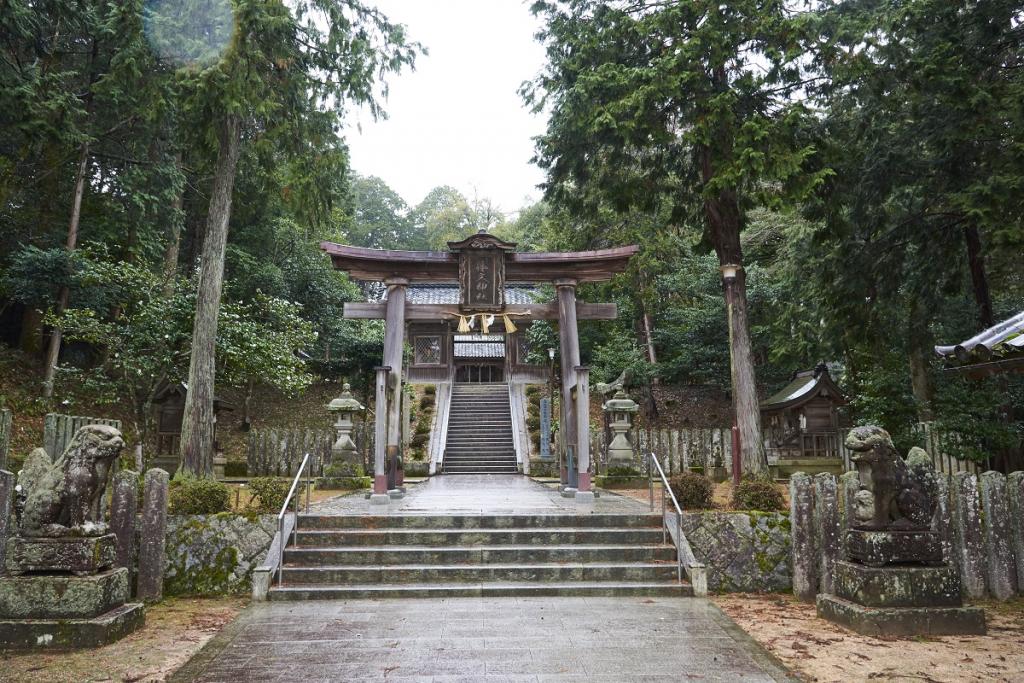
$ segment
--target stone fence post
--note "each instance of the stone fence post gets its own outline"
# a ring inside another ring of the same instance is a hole
[[[982,533],[977,479],[972,473],[960,472],[954,475],[951,490],[951,507],[954,536],[954,556],[960,571],[963,594],[971,599],[982,599],[985,595],[985,576],[987,572],[984,543]]]
[[[819,592],[833,594],[834,590],[833,574],[835,562],[842,559],[843,542],[838,503],[837,480],[831,473],[818,473],[814,479],[814,525],[818,540],[818,547],[820,555],[819,572],[820,585]]]
[[[167,521],[168,473],[160,469],[153,468],[145,473],[143,512],[139,558],[139,570],[137,596],[140,600],[157,601],[162,598],[165,563],[165,546]]]
[[[988,590],[994,598],[1004,601],[1016,594],[1018,580],[1012,542],[1012,530],[1015,522],[1010,518],[1010,510],[1006,492],[1006,480],[1002,474],[994,471],[987,471],[980,476],[980,486],[983,521]]]
[[[1015,557],[1018,583],[1018,594],[1024,594],[1024,472],[1017,471],[1010,474],[1007,479],[1007,495],[1012,526],[1011,530],[1012,538],[1012,545]]]
[[[814,603],[818,591],[819,583],[818,535],[814,527],[814,507],[815,489],[812,477],[799,471],[790,477],[790,495],[792,547],[792,578],[794,594],[801,600]]]
[[[117,539],[116,552],[116,566],[127,568],[129,572],[129,587],[132,583],[132,577],[134,573],[134,552],[136,521],[136,516],[138,505],[138,473],[130,470],[124,470],[115,474],[113,478],[113,491],[111,503],[110,526]]]
[[[12,527],[11,517],[12,513],[14,492],[15,475],[8,471],[0,469],[0,574],[3,573],[5,564],[6,542],[9,533]]]

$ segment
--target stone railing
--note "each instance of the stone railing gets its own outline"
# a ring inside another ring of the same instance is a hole
[[[732,439],[731,430],[727,428],[692,428],[677,430],[633,429],[632,442],[636,452],[635,465],[639,471],[646,466],[639,453],[657,452],[666,474],[670,476],[695,466],[703,467],[707,471],[718,462],[729,470],[732,464],[730,459]],[[606,468],[607,441],[600,429],[592,430],[591,454],[598,474],[602,474]]]
[[[1007,476],[990,470],[979,476],[969,472],[956,472],[951,478],[937,477],[937,504],[931,526],[941,539],[944,560],[958,569],[964,597],[975,600],[989,596],[1003,601],[1024,590],[1024,472],[1015,472]],[[804,600],[813,601],[818,593],[832,593],[834,563],[843,556],[843,540],[853,515],[853,495],[859,488],[858,474],[849,471],[838,480],[830,474],[819,474],[813,477],[799,473],[790,478],[793,591]]]

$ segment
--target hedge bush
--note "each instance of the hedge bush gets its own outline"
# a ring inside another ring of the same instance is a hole
[[[640,470],[632,466],[614,466],[607,468],[605,475],[611,477],[633,478],[637,478],[641,476]]]
[[[684,472],[673,476],[669,480],[669,485],[679,504],[684,509],[706,509],[712,507],[712,497],[713,485],[709,478],[701,474],[693,472]]]
[[[225,477],[233,478],[238,477],[245,477],[248,473],[248,466],[246,461],[229,461],[225,463]]]
[[[178,474],[171,480],[169,488],[169,507],[172,514],[215,514],[230,511],[230,492],[226,485],[213,479],[199,478],[188,475]]]
[[[324,476],[329,478],[352,477],[360,477],[365,476],[365,472],[363,466],[354,463],[344,462],[333,463],[325,467],[323,471]]]
[[[744,480],[733,490],[732,507],[739,510],[775,511],[784,509],[785,505],[783,494],[771,481],[763,480]]]
[[[278,513],[285,502],[289,488],[289,483],[287,479],[274,477],[258,477],[249,480],[248,485],[250,492],[250,499],[249,506],[259,512],[264,513]]]
[[[429,442],[429,433],[426,433],[417,431],[410,440],[410,447],[413,449],[421,449]]]

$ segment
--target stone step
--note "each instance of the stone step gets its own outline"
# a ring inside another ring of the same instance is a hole
[[[272,600],[360,599],[384,598],[495,597],[559,596],[570,597],[687,597],[693,595],[692,587],[687,583],[667,582],[571,582],[549,583],[517,582],[490,582],[475,584],[386,584],[331,586],[304,586],[298,585],[272,586],[267,597]]]
[[[421,546],[367,548],[356,547],[336,548],[289,548],[285,550],[285,566],[319,567],[355,565],[404,565],[437,564],[448,565],[572,563],[627,562],[675,562],[675,549],[668,545],[623,545],[508,546],[484,546],[453,548]]]
[[[657,514],[602,514],[583,515],[553,514],[484,515],[476,514],[332,515],[299,515],[299,529],[365,529],[370,530],[393,529],[441,529],[455,531],[459,529],[494,529],[565,528],[569,527],[611,529],[662,528],[661,517]]]
[[[285,567],[283,579],[286,585],[338,585],[367,584],[387,582],[393,584],[431,583],[536,582],[551,583],[573,581],[595,582],[600,581],[670,581],[677,576],[677,563],[611,563],[557,564],[415,565],[391,565],[377,566],[353,565],[318,567]]]
[[[513,465],[498,467],[465,466],[454,465],[443,469],[443,474],[457,475],[480,474],[478,475],[497,474],[519,474],[518,467]]]
[[[525,545],[612,544],[636,543],[642,545],[662,543],[662,530],[658,528],[585,528],[568,527],[495,529],[435,529],[429,530],[409,529],[305,530],[301,528],[296,535],[296,545],[308,548],[397,545],[481,546],[502,545]]]
[[[463,467],[470,466],[510,466],[515,467],[517,464],[515,457],[495,458],[476,458],[465,456],[461,458],[447,459],[443,463],[447,467],[455,465]]]

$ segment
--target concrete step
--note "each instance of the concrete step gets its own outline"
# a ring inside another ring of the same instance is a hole
[[[518,468],[514,466],[487,468],[475,466],[461,467],[457,465],[442,469],[444,474],[455,475],[476,475],[499,474],[503,475],[514,474],[519,474]]]
[[[301,524],[296,536],[296,545],[308,548],[397,545],[406,546],[415,545],[466,546],[518,545],[615,544],[635,543],[642,545],[658,544],[662,542],[662,530],[658,528],[582,528],[572,527],[477,529],[402,529],[308,530],[302,529]]]
[[[476,584],[390,584],[323,586],[286,585],[282,587],[272,586],[267,597],[273,600],[360,599],[409,597],[420,598],[453,597],[517,597],[540,596],[589,597],[687,597],[693,595],[692,587],[687,583],[667,582],[571,582],[549,583],[517,582],[489,582]]]
[[[558,583],[572,581],[596,582],[601,581],[670,581],[677,576],[677,563],[649,563],[610,562],[606,563],[548,564],[424,565],[391,565],[377,566],[353,565],[318,567],[285,567],[283,580],[286,585],[335,585],[368,584],[388,582],[392,584],[441,583],[529,582]]]
[[[370,530],[393,529],[439,529],[455,531],[461,529],[496,529],[563,528],[569,527],[611,529],[661,528],[662,522],[659,514],[603,514],[581,515],[555,513],[530,515],[432,514],[361,515],[299,515],[300,530],[315,529],[361,529]]]
[[[675,562],[675,550],[669,545],[624,545],[585,545],[539,546],[520,545],[461,547],[452,548],[429,546],[386,547],[374,548],[351,547],[335,548],[288,548],[285,552],[285,566],[318,567],[363,565],[381,566],[434,564],[449,565],[573,563],[626,562]]]

